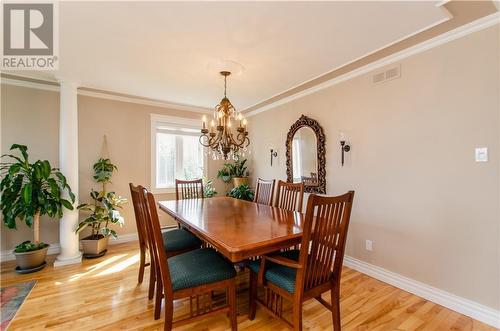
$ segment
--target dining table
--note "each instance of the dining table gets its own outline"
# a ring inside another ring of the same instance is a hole
[[[217,250],[233,263],[241,262],[252,257],[269,253],[296,245],[301,242],[305,214],[276,207],[228,197],[222,196],[202,199],[189,199],[162,201],[158,202],[159,208],[177,221],[185,228]]]

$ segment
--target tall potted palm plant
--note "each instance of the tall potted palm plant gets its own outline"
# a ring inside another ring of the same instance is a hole
[[[118,195],[114,192],[107,192],[107,186],[111,181],[112,174],[118,168],[108,159],[101,158],[93,165],[94,174],[93,178],[98,183],[102,185],[102,189],[99,191],[91,190],[90,195],[92,203],[84,203],[78,206],[78,210],[88,212],[88,216],[81,220],[75,232],[79,233],[90,226],[91,234],[82,239],[82,244],[84,255],[89,258],[101,256],[106,252],[109,237],[112,236],[116,238],[118,233],[109,226],[114,225],[123,226],[123,218],[118,211],[127,200]]]
[[[11,229],[16,229],[16,220],[24,221],[28,227],[32,227],[34,231],[33,241],[26,241],[16,246],[14,253],[18,266],[17,270],[21,272],[41,268],[45,265],[45,259],[49,245],[40,241],[40,217],[44,215],[58,219],[62,217],[64,208],[72,210],[75,197],[63,174],[56,168],[52,168],[48,160],[39,160],[30,164],[28,157],[27,146],[15,144],[9,150],[19,150],[20,156],[10,154],[2,155],[2,159],[7,157],[10,161],[0,162],[0,189],[1,193],[0,206],[2,212],[4,224]],[[70,200],[63,198],[65,191]]]

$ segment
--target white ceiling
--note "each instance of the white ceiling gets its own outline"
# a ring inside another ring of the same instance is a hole
[[[228,95],[237,108],[243,109],[358,58],[446,19],[446,14],[434,2],[420,1],[412,2],[178,2],[60,2],[60,69],[58,73],[31,73],[31,76],[53,79],[57,76],[78,81],[85,86],[178,103],[209,107],[214,106],[222,96],[222,81],[214,64],[224,59],[241,63],[245,69],[240,75],[230,77],[228,84]]]

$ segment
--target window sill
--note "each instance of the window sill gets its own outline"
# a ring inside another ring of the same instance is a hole
[[[175,188],[171,187],[173,188],[155,188],[151,189],[151,193],[156,194],[174,194],[176,192]]]

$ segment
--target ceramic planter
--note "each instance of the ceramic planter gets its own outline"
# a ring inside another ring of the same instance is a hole
[[[33,251],[27,252],[12,252],[15,256],[18,268],[22,270],[27,269],[33,269],[40,266],[44,264],[47,253],[49,245],[47,247]]]
[[[244,184],[248,185],[248,177],[233,177],[233,183],[234,187],[238,187]]]
[[[103,237],[99,239],[90,239],[90,237],[86,237],[81,240],[83,249],[83,253],[86,255],[97,255],[101,253],[107,249],[108,241],[109,237]]]

